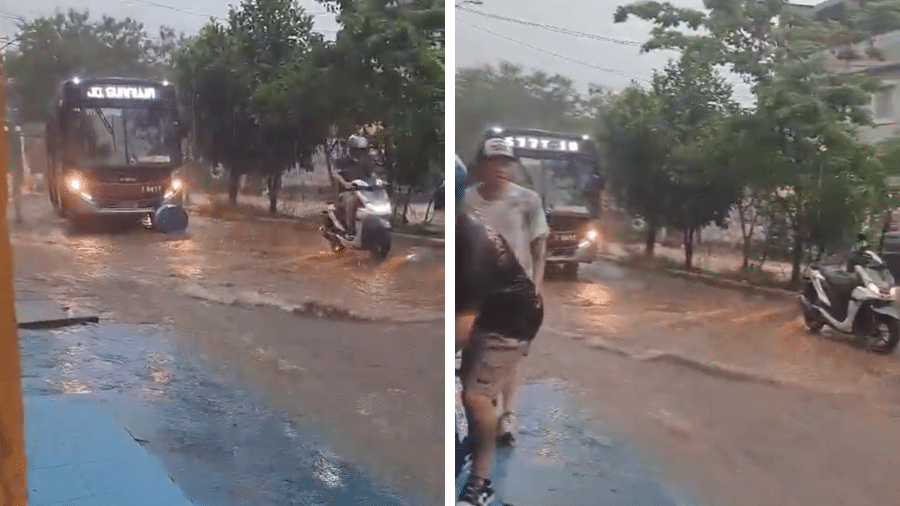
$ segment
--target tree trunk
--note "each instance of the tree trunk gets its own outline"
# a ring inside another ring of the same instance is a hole
[[[335,148],[334,144],[330,141],[326,143],[325,150],[326,165],[330,180],[332,180],[333,174],[333,151]]]
[[[879,252],[883,254],[884,248],[884,244],[886,236],[890,228],[890,224],[892,219],[892,210],[888,209],[886,213],[885,219],[882,228],[881,236],[879,242]]]
[[[269,211],[271,215],[277,215],[277,204],[282,181],[282,173],[279,172],[268,177],[268,181]]]
[[[411,198],[411,195],[413,191],[413,185],[409,185],[406,194],[404,195],[402,216],[401,219],[401,223],[405,225],[408,223],[408,214],[409,206]]]
[[[654,257],[657,234],[659,229],[659,226],[655,219],[647,220],[647,226],[645,242],[645,254],[647,258],[652,258]]]
[[[233,167],[229,168],[229,203],[233,206],[237,204],[237,198],[240,188],[240,184],[242,175],[241,171],[240,171]]]
[[[685,266],[687,270],[691,270],[693,268],[694,244],[694,237],[696,229],[694,228],[688,228],[683,231],[683,242],[685,253]]]
[[[792,255],[792,262],[791,287],[798,287],[800,276],[800,271],[803,255],[803,241],[799,229],[800,227],[795,225],[793,228],[794,233]]]

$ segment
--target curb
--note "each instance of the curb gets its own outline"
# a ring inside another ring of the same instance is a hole
[[[763,286],[752,284],[746,281],[740,281],[728,279],[724,279],[713,275],[670,268],[658,268],[652,270],[662,274],[683,279],[702,282],[717,287],[782,298],[792,298],[796,296],[796,292],[790,290]],[[602,253],[597,256],[598,258],[635,270],[640,268],[623,259],[614,255]]]
[[[255,221],[279,223],[295,223],[299,221],[306,221],[313,220],[320,215],[317,214],[310,214],[312,215],[298,216],[283,215],[274,217],[266,216],[253,217]],[[412,234],[393,232],[393,236],[406,238],[425,242],[437,246],[445,246],[445,238]],[[199,211],[194,204],[185,209],[193,215],[202,217],[211,218]]]
[[[73,317],[57,319],[42,320],[18,323],[16,328],[30,330],[42,330],[53,329],[76,325],[92,323],[99,323],[99,316],[83,316],[81,317]]]

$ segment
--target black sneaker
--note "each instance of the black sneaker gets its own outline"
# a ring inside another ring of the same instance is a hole
[[[470,476],[459,497],[456,506],[487,506],[494,500],[494,492],[492,489],[490,480],[477,478]]]
[[[461,451],[463,455],[463,464],[460,473],[469,471],[472,465],[475,446],[474,438],[470,435],[468,435],[462,439],[461,446]]]
[[[515,443],[515,438],[511,432],[507,431],[497,436],[496,444],[500,447],[508,448],[509,447],[513,447]]]
[[[515,429],[515,414],[508,412],[502,415],[498,421],[498,434],[496,442],[499,447],[510,447],[514,446],[515,440],[513,433]]]

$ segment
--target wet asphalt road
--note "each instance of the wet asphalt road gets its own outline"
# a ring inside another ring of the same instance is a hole
[[[338,457],[325,441],[312,437],[316,430],[267,407],[263,399],[234,385],[236,380],[191,353],[176,349],[170,338],[171,330],[157,325],[102,324],[75,327],[56,331],[24,331],[20,334],[23,363],[23,393],[28,396],[66,394],[92,395],[106,400],[120,423],[162,463],[194,504],[214,506],[363,504],[403,505],[411,504],[373,483],[367,475]]]
[[[44,335],[25,333],[23,343],[29,392],[99,395],[113,399],[119,417],[131,424],[146,419],[147,446],[164,461],[188,494],[206,504],[433,504],[443,498],[443,250],[415,239],[398,238],[388,261],[377,263],[362,254],[332,255],[312,224],[295,221],[232,222],[193,216],[187,235],[172,238],[134,227],[72,231],[52,215],[41,196],[26,201],[26,225],[14,228],[12,235],[17,286],[22,290],[43,294],[77,311],[101,315],[100,326]]]
[[[606,435],[613,447],[624,447],[665,483],[664,490],[678,490],[679,504],[752,506],[762,504],[806,505],[891,504],[900,492],[896,448],[900,446],[900,368],[897,357],[870,354],[834,334],[811,335],[804,330],[795,298],[768,298],[619,267],[605,261],[583,268],[577,281],[553,280],[545,285],[546,320],[521,371],[530,381],[562,380],[584,413],[562,417]],[[525,387],[522,411],[530,413],[522,423],[528,448],[522,450],[524,462],[535,453],[536,440],[528,441],[529,423],[551,427],[563,395],[550,392],[536,401],[544,407],[533,412],[533,398]],[[533,483],[567,482],[585,473],[579,465],[565,467],[568,474],[529,479]],[[596,464],[586,466],[592,473],[611,461],[628,471],[629,462],[594,452]],[[579,446],[571,441],[562,455],[577,455]],[[562,432],[577,442],[580,428]],[[521,463],[522,473],[541,465]],[[550,491],[540,497],[551,502]]]
[[[592,504],[625,504],[637,506],[687,506],[692,503],[676,501],[672,491],[656,477],[654,469],[648,467],[625,441],[618,440],[613,429],[598,424],[595,416],[580,403],[568,384],[559,380],[544,379],[525,382],[518,391],[517,439],[515,447],[498,449],[491,478],[495,492],[495,504],[511,506],[545,505],[562,506],[582,506]],[[461,406],[457,397],[457,421],[459,433],[463,436],[467,431]],[[456,479],[456,494],[460,493],[468,477],[465,472]],[[457,379],[457,393],[460,387]]]

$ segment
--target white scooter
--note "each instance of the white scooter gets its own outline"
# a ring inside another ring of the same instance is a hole
[[[872,350],[881,353],[891,353],[900,341],[900,315],[894,305],[896,291],[894,280],[880,256],[866,248],[853,253],[848,268],[811,265],[806,273],[800,298],[804,319],[809,330],[816,332],[826,325],[844,333],[870,340]]]
[[[356,235],[349,238],[347,229],[337,215],[337,203],[329,200],[327,210],[323,212],[324,216],[324,225],[320,228],[325,238],[330,244],[333,251],[338,252],[348,249],[371,251],[376,258],[383,259],[387,257],[391,247],[391,230],[390,219],[392,208],[389,197],[386,190],[384,181],[377,179],[366,180],[358,179],[351,182],[351,188],[342,191],[353,191],[363,204],[357,211],[356,222]]]

